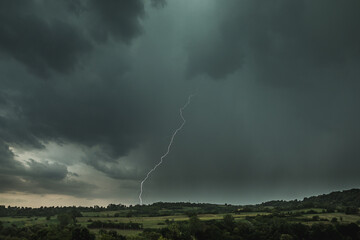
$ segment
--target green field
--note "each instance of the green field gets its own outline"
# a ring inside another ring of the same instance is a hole
[[[165,225],[166,221],[185,221],[189,219],[189,217],[185,215],[155,216],[157,217],[113,217],[115,213],[118,213],[118,211],[105,211],[101,212],[88,212],[82,213],[83,217],[77,217],[77,223],[85,226],[96,220],[107,222],[123,222],[127,223],[131,222],[136,223],[142,223],[144,228],[160,228]],[[48,221],[45,217],[0,217],[0,221],[5,225],[14,224],[19,227],[24,226],[36,225],[41,224],[57,224],[58,222],[56,216],[52,216]],[[326,219],[330,221],[331,219],[336,218],[340,221],[346,222],[344,223],[356,222],[360,220],[360,215],[350,215],[342,213],[322,213],[322,209],[316,209],[318,210],[316,214],[304,214],[298,217],[300,222],[302,218],[306,218],[310,219],[314,216],[318,216],[322,219]],[[250,217],[260,215],[267,215],[270,213],[262,212],[244,212],[246,213],[235,214],[231,214],[235,220],[243,220],[247,217]],[[225,214],[199,214],[198,216],[200,220],[204,221],[215,220],[221,220]],[[310,209],[305,209],[306,211]],[[296,212],[301,210],[296,210]]]
[[[189,217],[185,215],[155,216],[157,217],[114,217],[115,214],[124,215],[124,211],[104,211],[100,212],[83,212],[81,217],[75,218],[77,219],[77,223],[85,227],[94,221],[121,223],[141,223],[144,228],[149,228],[153,229],[165,227],[167,222],[187,221]],[[316,212],[315,214],[302,214],[293,218],[292,221],[304,223],[310,225],[320,222],[330,224],[332,219],[336,218],[338,222],[347,223],[360,223],[360,215],[349,215],[342,213],[323,213],[323,209],[306,209],[290,211],[284,211],[283,213],[289,213],[306,212],[312,210]],[[0,217],[0,221],[6,226],[14,225],[18,227],[37,225],[46,225],[59,224],[55,215],[49,219],[42,217]],[[234,214],[230,214],[234,217],[235,221],[244,221],[246,218],[260,216],[268,215],[271,213],[263,212],[243,212],[245,213]],[[215,220],[222,220],[225,214],[199,214],[198,216],[200,220],[204,221]],[[117,231],[120,235],[131,236],[138,235],[142,230],[111,229]],[[99,229],[91,229],[90,231],[98,235]],[[320,220],[318,221],[312,221],[314,216],[318,216]]]
[[[47,225],[54,224],[58,224],[58,220],[57,220],[55,215],[48,220],[47,221],[46,217],[0,217],[0,221],[5,225],[3,226],[15,225],[18,227],[28,226],[35,225],[40,225],[49,224]]]

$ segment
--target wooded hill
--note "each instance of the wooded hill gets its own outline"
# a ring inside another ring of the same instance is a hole
[[[311,197],[305,198],[301,201],[297,200],[287,201],[280,200],[276,201],[270,201],[257,205],[258,207],[262,206],[263,207],[273,207],[283,209],[292,209],[315,208],[325,208],[330,210],[332,209],[336,210],[347,208],[360,208],[360,189],[352,189],[350,190],[338,191]]]

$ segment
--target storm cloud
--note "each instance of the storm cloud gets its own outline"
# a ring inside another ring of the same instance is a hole
[[[358,1],[225,1],[145,1],[139,0],[117,1],[80,0],[72,1],[17,1],[0,1],[0,161],[1,193],[59,194],[85,199],[100,198],[136,204],[140,181],[164,152],[172,132],[181,122],[178,111],[190,94],[197,94],[184,113],[187,123],[175,140],[173,147],[165,162],[146,183],[144,195],[145,202],[160,201],[189,201],[251,203],[278,198],[300,198],[308,195],[357,186],[360,153],[357,146],[360,134],[358,123],[360,119],[358,88],[360,48]]]
[[[48,77],[51,71],[55,71],[61,73],[68,73],[74,70],[84,55],[93,49],[95,42],[102,42],[107,41],[111,38],[128,43],[142,32],[140,20],[144,15],[144,4],[141,0],[111,1],[104,2],[96,0],[47,2],[41,1],[27,1],[17,0],[11,2],[1,1],[0,20],[1,20],[0,31],[0,48],[3,53],[7,54],[23,64],[33,73],[43,77]],[[154,4],[158,4],[155,0]]]
[[[24,163],[17,161],[14,154],[6,143],[1,142],[0,147],[0,161],[1,165],[0,170],[0,178],[2,183],[0,189],[1,192],[18,192],[45,194],[47,193],[66,194],[73,194],[85,196],[91,196],[91,190],[94,186],[73,179],[70,173],[65,165],[57,163],[42,162],[37,162],[31,159]]]
[[[189,73],[194,74],[204,73],[216,79],[222,79],[239,69],[245,64],[254,68],[260,80],[281,85],[290,85],[300,82],[305,83],[314,81],[314,75],[331,69],[335,71],[345,71],[346,67],[359,61],[360,52],[359,45],[360,35],[357,30],[360,23],[360,18],[356,10],[359,6],[359,1],[348,1],[344,3],[337,1],[287,1],[280,0],[273,2],[253,1],[229,1],[225,3],[217,3],[218,11],[221,15],[214,35],[206,36],[208,40],[202,39],[192,47],[189,59]]]

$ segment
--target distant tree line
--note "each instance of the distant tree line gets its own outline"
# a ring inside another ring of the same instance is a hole
[[[78,207],[74,206],[68,207],[42,207],[38,208],[10,206],[7,207],[0,204],[0,217],[29,216],[52,216],[73,211],[82,212],[91,212],[114,211],[119,211],[115,217],[125,217],[142,216],[147,217],[164,216],[184,214],[184,209],[188,209],[187,212],[194,212],[197,214],[217,214],[234,212],[240,207],[238,206],[225,204],[225,205],[201,203],[188,203],[184,202],[172,203],[167,203],[160,202],[149,205],[133,205],[127,206],[120,204],[110,204],[106,207],[97,206],[89,207]]]
[[[37,208],[25,207],[9,206],[7,207],[3,205],[0,205],[0,217],[17,216],[52,216],[64,213],[73,212],[71,211],[82,212],[97,212],[109,210],[109,211],[118,210],[122,210],[126,209],[126,206],[119,204],[120,205],[110,204],[106,207],[103,207],[95,205],[96,206],[88,207],[78,207],[74,206],[62,207],[56,206],[58,207],[41,207]]]
[[[344,191],[331,193],[313,197],[305,198],[301,201],[297,200],[287,201],[273,201],[265,202],[261,204],[244,206],[226,204],[222,205],[218,204],[182,202],[173,203],[159,202],[148,205],[133,205],[127,206],[120,204],[110,204],[106,207],[99,206],[87,207],[43,207],[37,208],[4,206],[0,204],[0,217],[33,216],[51,216],[71,212],[90,212],[113,211],[118,211],[114,217],[146,217],[163,216],[178,215],[186,213],[187,215],[196,214],[220,214],[246,212],[271,212],[312,208],[323,208],[327,212],[343,212],[347,214],[358,214],[360,205],[360,189],[353,189]]]

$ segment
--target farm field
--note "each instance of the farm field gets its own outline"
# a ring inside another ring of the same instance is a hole
[[[103,211],[99,212],[81,212],[82,217],[77,217],[76,220],[77,224],[86,227],[94,221],[99,221],[109,223],[137,223],[141,224],[143,229],[160,229],[166,227],[169,223],[176,222],[185,222],[189,220],[188,216],[184,214],[171,215],[167,216],[141,217],[142,216],[126,217],[115,217],[115,215],[122,215],[125,213],[121,211]],[[319,223],[331,224],[334,217],[339,222],[346,224],[351,223],[360,223],[360,215],[352,215],[341,213],[323,213],[324,209],[318,208],[316,209],[306,209],[290,211],[283,211],[284,217],[283,219],[293,222],[304,223],[302,224],[311,225]],[[56,216],[45,218],[47,217],[0,217],[0,220],[4,226],[8,226],[25,227],[37,225],[45,225],[47,226],[60,224]],[[267,216],[271,214],[267,212],[244,212],[242,213],[234,213],[230,214],[236,222],[244,222],[249,221],[246,219],[262,216]],[[199,214],[197,216],[200,221],[221,221],[226,214]],[[128,236],[136,236],[144,230],[118,229],[112,229],[110,228],[106,230],[116,231],[119,235]],[[93,228],[89,230],[100,240],[99,232],[101,228]],[[291,213],[308,212],[313,211],[317,213],[313,214],[301,214],[291,218]]]
[[[78,224],[85,225],[93,221],[120,222],[126,223],[130,222],[143,224],[143,228],[160,228],[168,221],[185,221],[190,218],[185,213],[190,209],[184,209],[183,214],[159,216],[141,216],[125,217],[127,210],[115,211],[105,211],[81,212],[81,217],[76,218]],[[360,215],[354,215],[337,212],[335,213],[326,213],[324,208],[308,208],[302,209],[281,211],[283,215],[299,214],[298,219],[305,217],[310,219],[315,216],[319,216],[319,218],[330,220],[335,217],[344,222],[355,222],[360,220]],[[0,217],[0,221],[6,224],[14,224],[18,226],[27,226],[41,224],[54,224],[58,223],[56,216],[44,217],[38,217],[14,216],[12,217]],[[249,217],[259,216],[272,214],[270,212],[258,211],[251,211],[253,212],[231,213],[235,220],[243,220]],[[203,221],[216,220],[220,220],[229,213],[222,213],[220,214],[197,214],[198,218]],[[196,211],[198,208],[192,208],[191,211]]]

